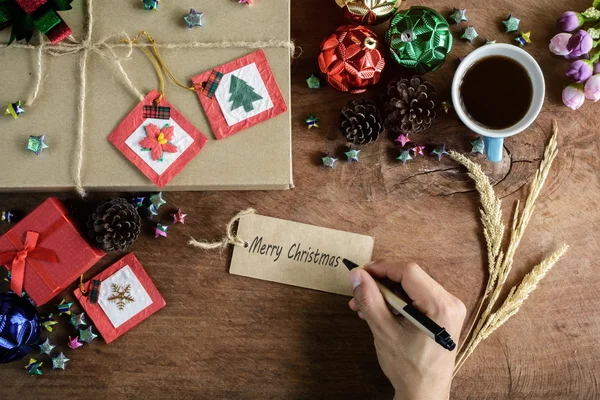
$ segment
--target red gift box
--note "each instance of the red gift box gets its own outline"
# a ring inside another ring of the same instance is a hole
[[[104,256],[104,252],[91,246],[80,234],[64,205],[57,198],[49,198],[40,205],[0,238],[0,265],[4,264],[11,273],[11,289],[19,295],[23,289],[36,305],[40,306],[48,302],[86,271]]]

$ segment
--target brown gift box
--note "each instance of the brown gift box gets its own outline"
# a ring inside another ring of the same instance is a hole
[[[77,175],[78,139],[82,49],[74,54],[55,56],[42,53],[42,85],[38,98],[16,121],[9,116],[0,115],[0,132],[4,138],[0,149],[0,189],[5,191],[30,190],[59,190],[75,188]],[[284,189],[292,187],[290,99],[290,52],[288,46],[272,47],[266,46],[264,51],[287,106],[287,112],[222,140],[216,140],[196,94],[166,81],[165,98],[208,138],[208,143],[196,157],[166,186],[164,190],[242,190]],[[151,34],[157,43],[226,42],[289,41],[289,0],[256,0],[252,5],[240,4],[235,0],[198,3],[186,0],[160,1],[158,11],[146,11],[140,1],[92,0],[92,42],[118,43],[127,35],[133,37],[143,30]],[[81,180],[85,190],[118,190],[143,191],[157,188],[106,138],[140,101],[126,84],[107,48],[96,47],[101,51],[89,51],[87,61],[82,173]],[[192,77],[248,54],[258,49],[231,44],[226,48],[161,48],[161,54],[172,73],[183,83],[190,86]],[[1,46],[0,57],[3,72],[0,82],[2,103],[25,101],[34,88],[38,69],[37,49],[13,46],[6,48]],[[144,95],[159,86],[157,75],[151,62],[141,50],[134,48],[130,58],[120,62],[134,86]],[[59,13],[73,31],[73,36],[79,43],[85,35],[86,26],[84,22],[89,16],[86,1],[74,1],[72,10]],[[28,136],[45,134],[49,148],[37,156],[26,149]],[[204,13],[203,26],[189,30],[183,19],[192,7]],[[0,43],[7,43],[10,33],[10,26],[0,33]],[[118,57],[126,57],[128,49],[122,46],[115,49]],[[31,44],[38,46],[37,32]]]

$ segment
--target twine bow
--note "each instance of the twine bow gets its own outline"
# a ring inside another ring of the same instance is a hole
[[[56,253],[52,250],[36,246],[39,238],[39,233],[31,231],[27,231],[25,241],[21,246],[21,250],[4,252],[0,254],[0,264],[4,264],[11,273],[11,290],[21,297],[23,288],[25,267],[27,261],[37,271],[44,267],[35,261],[44,261],[52,263],[59,263]]]
[[[221,241],[217,242],[202,242],[198,241],[192,237],[187,244],[204,250],[221,249],[225,249],[229,245],[245,246],[248,244],[246,242],[233,233],[234,224],[242,217],[247,215],[256,214],[256,210],[248,207],[248,209],[241,211],[232,218],[226,227],[226,234]]]

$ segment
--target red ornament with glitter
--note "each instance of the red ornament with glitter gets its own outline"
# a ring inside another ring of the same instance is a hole
[[[377,83],[385,66],[385,61],[378,47],[377,35],[367,27],[355,25],[346,25],[338,28],[335,32],[325,39],[321,45],[321,52],[318,59],[321,72],[327,77],[327,81],[335,88],[341,91],[355,94],[364,92],[366,88]]]

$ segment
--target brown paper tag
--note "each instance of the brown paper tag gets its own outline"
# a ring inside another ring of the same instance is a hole
[[[371,260],[374,242],[372,237],[258,215],[247,215],[240,218],[236,237],[246,241],[247,247],[235,246],[229,273],[238,275],[345,295],[352,295],[352,289],[348,277],[348,271],[341,259],[346,258],[360,265],[367,263]]]

